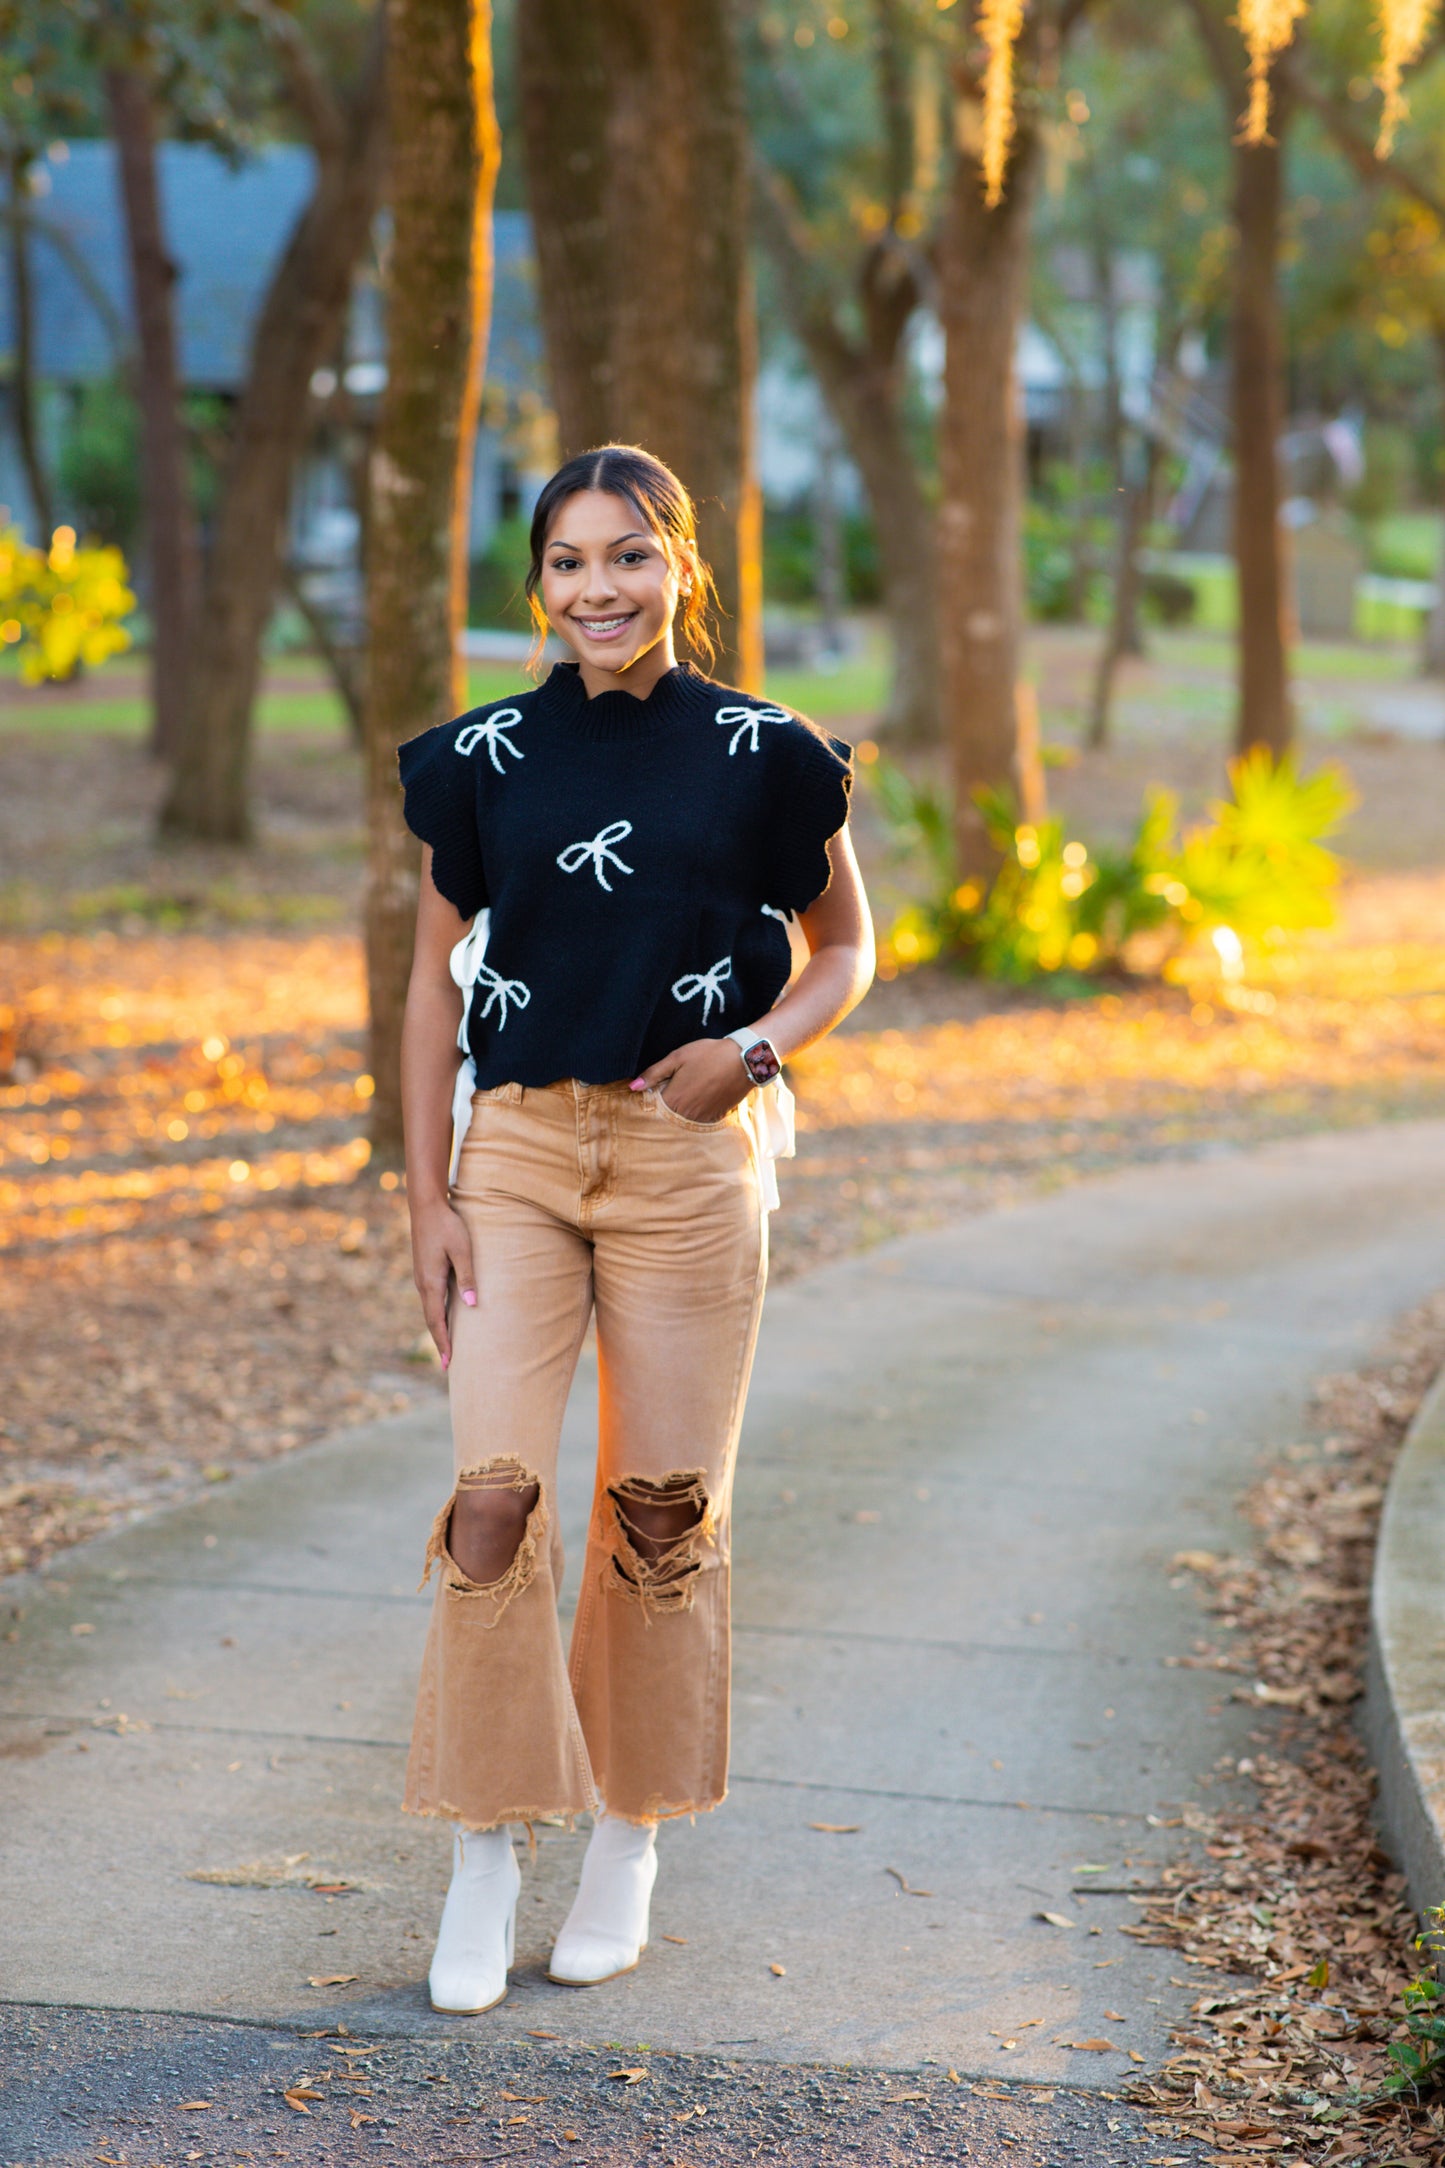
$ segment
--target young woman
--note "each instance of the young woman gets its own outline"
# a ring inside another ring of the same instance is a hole
[[[792,1150],[781,1061],[822,1037],[860,1000],[872,977],[871,927],[848,834],[849,749],[785,710],[717,685],[675,657],[674,623],[707,660],[710,588],[687,492],[670,470],[638,448],[610,445],[567,462],[537,500],[527,589],[537,618],[573,651],[539,687],[432,729],[400,750],[407,821],[426,847],[402,1058],[415,1281],[449,1380],[457,1475],[427,1552],[441,1571],[419,1693],[405,1805],[454,1823],[454,1869],[429,1980],[437,2009],[477,2013],[505,1995],[519,1880],[509,1824],[593,1812],[578,1895],[551,1955],[552,1979],[591,1986],[633,1967],[646,1943],[658,1821],[712,1808],[726,1793],[729,1685],[729,1521],[734,1458],[764,1284],[773,1156]],[[582,1337],[596,1316],[601,1402],[597,1478],[569,1662],[564,1662],[556,1608],[563,1563],[554,1492],[559,1431]],[[791,985],[787,919],[799,919],[810,958]]]

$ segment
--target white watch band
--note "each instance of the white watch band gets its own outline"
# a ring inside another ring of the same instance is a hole
[[[737,1044],[744,1054],[761,1039],[767,1036],[755,1026],[750,1027],[739,1027],[725,1035]]]

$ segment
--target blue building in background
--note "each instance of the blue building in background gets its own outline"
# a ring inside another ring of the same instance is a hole
[[[314,158],[305,146],[276,143],[234,163],[206,145],[168,142],[158,148],[159,176],[166,241],[177,269],[175,308],[181,373],[186,390],[234,400],[245,381],[251,332],[267,286],[313,186]],[[57,142],[35,172],[30,222],[34,363],[42,436],[53,472],[69,413],[87,386],[123,378],[134,350],[128,256],[115,152],[107,140]],[[529,506],[551,459],[550,429],[527,222],[523,213],[502,211],[494,219],[494,298],[472,501],[473,553],[481,555],[498,520]],[[301,564],[337,564],[354,554],[356,527],[339,424],[370,420],[386,380],[385,326],[378,272],[387,240],[385,220],[378,221],[371,261],[360,271],[342,352],[312,379],[316,430],[292,505],[292,556]],[[0,501],[32,536],[36,525],[8,412],[0,429]],[[13,288],[0,279],[0,398],[12,400],[15,339]]]

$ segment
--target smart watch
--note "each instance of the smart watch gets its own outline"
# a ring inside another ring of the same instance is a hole
[[[781,1060],[771,1042],[754,1028],[742,1027],[727,1034],[739,1047],[743,1064],[754,1084],[761,1086],[771,1083],[780,1076],[782,1065]]]

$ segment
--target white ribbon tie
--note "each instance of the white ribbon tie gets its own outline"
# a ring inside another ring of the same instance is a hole
[[[499,1007],[498,1030],[503,1029],[507,1020],[509,1003],[522,1010],[530,1003],[531,991],[522,981],[505,979],[482,961],[477,968],[477,984],[488,989],[487,998],[480,1012],[481,1019],[485,1021],[495,1007]]]
[[[730,955],[720,959],[704,973],[683,976],[673,984],[671,991],[676,1000],[684,1004],[702,994],[703,1000],[702,1024],[708,1023],[714,999],[721,1011],[725,1012],[726,1003],[721,981],[729,977],[732,971],[732,960]]]
[[[506,772],[498,753],[499,744],[517,760],[526,757],[507,735],[507,730],[523,720],[522,711],[514,706],[491,713],[482,723],[469,724],[459,732],[453,746],[459,755],[470,755],[479,743],[486,743],[491,763],[498,774]]]
[[[755,708],[748,706],[728,706],[716,711],[715,722],[723,727],[734,726],[728,754],[735,755],[744,738],[749,739],[749,750],[753,752],[760,750],[759,725],[763,723],[777,724],[786,723],[791,719],[788,711],[774,706]]]
[[[609,893],[613,892],[604,870],[605,861],[624,874],[630,874],[635,870],[619,858],[612,847],[632,833],[632,824],[626,820],[619,820],[604,827],[593,839],[570,845],[558,855],[556,862],[560,869],[569,874],[579,871],[584,865],[591,863],[601,887]]]

